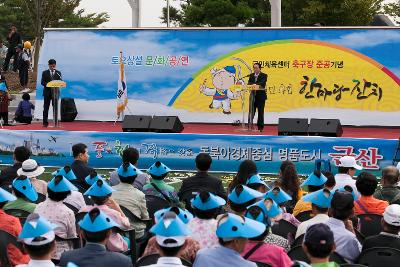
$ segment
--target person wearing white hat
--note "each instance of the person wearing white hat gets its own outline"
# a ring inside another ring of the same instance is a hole
[[[17,174],[18,176],[23,175],[28,176],[26,177],[30,178],[32,184],[38,193],[45,195],[47,194],[47,184],[45,181],[38,179],[39,176],[44,173],[45,169],[44,167],[38,165],[38,163],[33,159],[26,159],[22,164],[21,168],[17,170]]]
[[[55,250],[55,235],[54,230],[56,226],[52,224],[37,214],[29,215],[25,224],[19,237],[23,244],[25,249],[28,253],[31,259],[28,264],[21,265],[17,265],[17,267],[55,267],[54,263],[51,261],[52,255]]]
[[[382,225],[382,232],[378,235],[367,237],[364,241],[363,245],[362,250],[365,250],[374,247],[388,247],[396,249],[400,249],[400,235],[399,237],[400,229],[400,205],[396,204],[392,204],[385,209],[381,223]]]
[[[355,158],[351,156],[344,156],[339,159],[339,164],[337,164],[338,169],[338,173],[335,176],[336,185],[333,189],[333,192],[334,191],[347,185],[351,186],[356,195],[359,196],[355,183],[357,182],[353,178],[357,170],[363,170],[362,166],[358,165]]]

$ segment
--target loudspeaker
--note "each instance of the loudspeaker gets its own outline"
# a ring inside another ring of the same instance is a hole
[[[125,115],[124,118],[122,125],[123,132],[145,132],[149,131],[150,121],[151,123],[152,117],[152,116],[131,115]]]
[[[176,133],[183,132],[181,131],[185,128],[184,127],[180,120],[177,116],[154,116],[150,124],[150,129],[157,132]]]
[[[72,98],[62,98],[61,101],[61,107],[60,111],[61,115],[61,121],[64,122],[70,122],[74,121],[78,113],[77,110],[74,99]]]
[[[343,132],[340,120],[336,119],[311,119],[310,121],[310,125],[308,131],[310,136],[320,136],[335,137],[341,137]]]
[[[279,118],[278,131],[278,135],[283,135],[287,136],[292,135],[299,135],[303,136],[308,134],[308,119],[304,118]]]

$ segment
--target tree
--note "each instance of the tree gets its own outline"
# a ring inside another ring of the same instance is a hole
[[[236,26],[243,24],[246,26],[270,26],[270,5],[269,0],[183,0],[180,10],[171,7],[171,21],[180,26]],[[284,0],[282,3],[282,26],[310,26],[318,23],[322,23],[328,26],[368,26],[373,19],[373,16],[382,10],[382,4],[383,0]],[[166,9],[163,13],[162,20],[166,22]]]
[[[6,36],[10,25],[16,25],[25,40],[34,40],[35,53],[34,55],[35,63],[34,70],[37,70],[37,60],[44,33],[43,28],[74,27],[95,27],[109,20],[107,13],[91,14],[84,15],[84,9],[78,9],[81,0],[0,0],[0,36]]]
[[[391,3],[385,6],[385,10],[386,14],[387,14],[393,17],[396,23],[400,24],[400,0],[396,2],[398,3]]]

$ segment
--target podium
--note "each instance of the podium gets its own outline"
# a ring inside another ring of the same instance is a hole
[[[235,85],[230,89],[232,89],[236,92],[240,92],[242,108],[242,129],[240,130],[247,131],[252,131],[253,129],[253,119],[255,111],[254,108],[255,92],[259,90],[266,90],[258,85],[254,84],[252,85]],[[249,99],[249,104],[248,109],[245,104],[246,99]],[[247,121],[247,127],[246,124],[246,113],[248,110]]]
[[[66,82],[65,82],[61,80],[54,80],[48,83],[47,83],[46,87],[51,88],[53,92],[52,93],[53,114],[53,120],[55,129],[56,128],[60,127],[59,124],[58,116],[59,108],[58,102],[60,94],[60,89],[62,88],[66,88]]]

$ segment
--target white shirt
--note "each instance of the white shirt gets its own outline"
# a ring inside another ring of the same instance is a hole
[[[162,267],[175,266],[180,267],[184,266],[181,261],[180,258],[176,257],[160,257],[157,262],[157,264],[149,265],[147,266],[150,267]]]
[[[54,263],[50,260],[35,260],[31,259],[28,264],[17,265],[16,267],[55,267]]]
[[[298,226],[295,238],[296,238],[306,233],[306,230],[312,225],[314,225],[320,223],[325,223],[328,221],[329,217],[327,214],[317,214],[312,218],[308,220],[303,222]]]
[[[353,179],[350,175],[346,174],[341,174],[339,173],[335,175],[335,178],[336,184],[332,191],[334,192],[335,191],[338,189],[347,185],[351,186],[353,188],[353,192],[355,192],[356,196],[360,196],[358,191],[356,187],[356,180]]]
[[[82,193],[81,193],[77,191],[71,191],[71,194],[67,196],[67,197],[63,202],[67,203],[75,207],[79,210],[83,207],[87,205],[86,204],[83,197]]]

